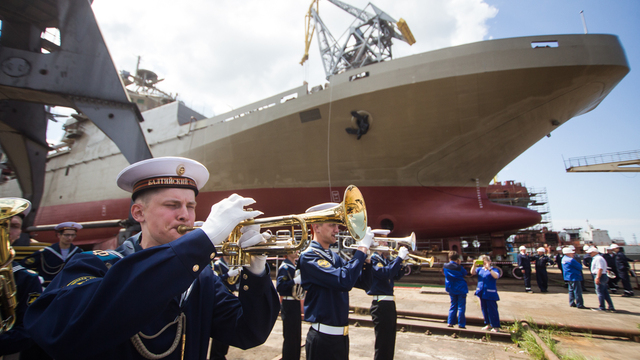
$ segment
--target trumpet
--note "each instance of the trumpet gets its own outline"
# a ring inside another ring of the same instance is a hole
[[[367,225],[367,216],[365,203],[361,193],[355,185],[349,185],[344,193],[343,202],[334,207],[323,210],[296,215],[292,215],[245,220],[239,223],[225,242],[215,248],[217,252],[230,257],[229,268],[236,268],[249,265],[251,255],[282,255],[306,249],[310,245],[311,240],[308,234],[308,225],[316,223],[336,223],[346,226],[352,237],[359,240],[365,236]],[[241,236],[241,227],[259,224],[260,229],[291,226],[291,234],[295,233],[295,225],[301,226],[300,241],[294,235],[287,239],[277,236],[270,235],[266,237],[267,242],[242,249],[238,242]],[[177,230],[181,234],[197,229],[197,226],[191,227],[180,225]],[[236,284],[238,276],[228,279],[229,284]]]
[[[5,198],[0,200],[0,333],[10,330],[14,325],[16,318],[15,312],[17,304],[17,291],[15,281],[13,274],[12,263],[15,253],[11,246],[9,236],[10,218],[28,209],[30,205],[29,201],[17,198]]]
[[[368,249],[371,251],[387,251],[397,256],[399,248],[403,246],[407,247],[410,251],[416,251],[416,237],[414,231],[409,236],[401,238],[381,237],[374,237],[373,239],[375,243],[383,242],[387,242],[387,246],[379,245],[380,244],[373,245]],[[409,258],[403,261],[405,263],[409,263],[413,265],[420,265],[424,262],[428,263],[431,268],[435,260],[434,257],[427,258],[412,254],[408,254]],[[347,244],[347,241],[350,241],[351,237],[346,236],[342,241],[342,247],[346,249],[357,249],[357,244]],[[395,245],[388,246],[391,242]]]

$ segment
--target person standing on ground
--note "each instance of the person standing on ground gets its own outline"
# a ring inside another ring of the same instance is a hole
[[[281,297],[281,315],[283,331],[282,360],[299,360],[301,352],[301,299],[296,293],[295,288],[301,285],[301,278],[300,271],[296,269],[296,263],[299,257],[297,252],[286,254],[284,260],[278,270],[276,281],[276,288]]]
[[[74,222],[64,222],[57,225],[55,228],[59,242],[39,250],[30,255],[22,260],[20,264],[26,268],[35,270],[45,281],[44,286],[46,287],[63,268],[73,256],[82,252],[80,248],[76,246],[72,243],[76,238],[78,230],[82,229],[82,225]]]
[[[344,359],[349,359],[348,315],[349,311],[349,292],[355,285],[362,273],[363,266],[373,239],[373,232],[368,227],[365,235],[361,241],[357,243],[358,247],[350,261],[345,261],[329,247],[337,241],[336,236],[339,231],[339,224],[333,223],[322,223],[320,224],[311,224],[313,232],[313,240],[307,249],[300,256],[299,265],[303,288],[307,291],[304,304],[305,320],[312,323],[306,338],[305,352],[307,360]],[[315,212],[335,207],[340,204],[332,203],[323,203],[310,208],[305,212]]]
[[[570,307],[576,307],[580,309],[588,309],[583,302],[581,281],[583,281],[582,266],[574,257],[576,251],[570,247],[566,247],[562,249],[564,255],[562,262],[564,280],[568,283],[568,290]]]
[[[615,262],[615,254],[611,246],[606,248],[606,254],[602,255],[605,260],[607,264],[607,276],[611,271],[616,277],[609,277],[608,282],[608,286],[610,294],[617,294],[617,280],[618,282],[617,268]]]
[[[450,307],[447,321],[448,327],[452,327],[457,324],[459,328],[464,329],[466,328],[466,319],[465,315],[466,309],[466,299],[468,292],[468,286],[465,278],[467,275],[467,271],[461,265],[460,255],[454,251],[449,251],[449,258],[450,262],[444,265],[443,269],[445,277],[445,290],[450,294]]]
[[[394,359],[395,349],[397,314],[396,306],[393,287],[394,287],[394,280],[399,280],[404,274],[403,261],[407,259],[409,252],[407,248],[403,247],[398,251],[398,255],[395,259],[391,259],[389,251],[377,251],[372,254],[371,259],[371,265],[372,273],[371,286],[367,293],[373,297],[370,312],[374,324],[375,340],[375,345],[374,360]],[[387,235],[390,230],[373,230],[374,234]],[[379,246],[388,246],[386,242],[380,241]]]
[[[624,289],[623,297],[630,297],[634,295],[630,282],[630,269],[629,262],[634,262],[634,260],[627,257],[624,252],[623,248],[615,244],[610,245],[615,252],[615,260],[616,266],[621,283],[622,282]]]
[[[608,310],[613,312],[615,309],[608,291],[608,277],[606,271],[607,266],[606,261],[599,253],[597,248],[591,247],[586,251],[592,259],[590,271],[594,279],[595,290],[599,301],[599,308],[592,308],[592,310],[599,311],[606,310],[605,305],[605,301],[608,305]]]
[[[526,292],[530,293],[532,292],[531,287],[531,260],[528,254],[527,255],[527,250],[525,246],[520,246],[519,249],[520,253],[517,256],[517,260],[518,266],[523,274],[525,289]]]
[[[556,253],[555,261],[559,270],[561,271],[561,275],[564,280],[564,274],[562,264],[563,253],[562,252],[563,248],[559,246],[556,249],[557,255]],[[568,284],[565,280],[564,282],[564,287],[567,288],[568,286]]]
[[[502,271],[498,268],[491,266],[491,261],[490,257],[486,255],[481,255],[478,260],[482,261],[482,266],[474,263],[470,273],[478,275],[478,281],[475,295],[479,297],[485,325],[481,330],[490,330],[493,332],[499,332],[501,327],[500,322],[497,301],[500,301],[497,289],[497,279],[502,276]]]
[[[547,265],[553,265],[554,263],[545,253],[545,248],[541,247],[537,249],[537,255],[533,257],[536,273],[536,278],[537,284],[539,288],[542,293],[548,293],[548,282]]]

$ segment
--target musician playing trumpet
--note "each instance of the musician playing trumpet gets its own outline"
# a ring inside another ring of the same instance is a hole
[[[372,281],[371,286],[367,293],[373,297],[370,311],[374,325],[375,337],[375,347],[374,360],[394,359],[396,334],[397,314],[394,292],[394,281],[401,279],[405,272],[403,261],[407,259],[409,252],[406,247],[402,247],[398,252],[398,256],[394,259],[390,259],[390,251],[375,251],[371,257]],[[387,236],[390,230],[373,230],[374,234]],[[382,247],[388,244],[384,241],[378,241],[378,245]]]
[[[373,233],[370,228],[366,228],[366,233],[358,243],[358,247],[350,261],[345,261],[329,247],[337,241],[336,236],[339,232],[339,224],[333,223],[324,223],[320,224],[312,224],[313,240],[309,246],[300,256],[299,264],[303,288],[307,291],[304,304],[305,320],[312,324],[307,335],[305,348],[306,360],[349,359],[348,319],[349,309],[349,292],[356,284],[360,278],[369,249],[373,241]],[[307,209],[306,213],[332,208],[339,204],[333,203],[323,203]]]
[[[213,272],[210,263],[217,255],[216,246],[224,242],[240,222],[261,215],[260,211],[245,211],[244,207],[255,203],[252,199],[233,194],[213,205],[207,219],[201,228],[182,236],[178,231],[179,225],[193,226],[196,215],[196,196],[209,177],[209,171],[197,161],[178,157],[165,157],[145,160],[128,166],[118,175],[117,185],[132,194],[131,216],[141,225],[141,232],[125,241],[117,251],[99,250],[74,256],[39,298],[28,309],[24,320],[25,326],[32,337],[47,353],[58,359],[207,359],[210,338],[244,349],[262,344],[270,334],[279,312],[278,296],[271,280],[264,255],[253,256],[241,275],[239,296],[233,295]],[[244,248],[265,241],[259,231],[244,231],[238,242]]]

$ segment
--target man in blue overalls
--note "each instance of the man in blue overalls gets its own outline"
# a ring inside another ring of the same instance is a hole
[[[329,246],[336,242],[336,236],[339,231],[339,225],[334,223],[323,223],[321,224],[312,224],[313,240],[310,245],[301,255],[299,263],[303,288],[307,291],[304,304],[305,320],[312,323],[311,327],[307,335],[305,349],[307,360],[348,359],[349,351],[348,323],[349,303],[349,292],[359,280],[367,254],[373,240],[373,233],[368,227],[366,234],[358,244],[358,248],[351,260],[347,262],[331,250]],[[307,209],[307,212],[321,211],[339,205],[335,203],[323,203]]]
[[[100,250],[76,255],[27,311],[24,324],[33,339],[49,354],[58,359],[207,359],[210,338],[244,349],[260,345],[267,339],[278,316],[279,304],[277,293],[270,278],[265,256],[251,256],[250,265],[242,272],[239,297],[234,296],[214,273],[209,263],[217,256],[215,246],[223,243],[240,222],[261,215],[260,211],[245,211],[243,207],[253,204],[255,200],[234,194],[213,205],[207,219],[200,228],[183,235],[178,232],[179,226],[193,226],[196,215],[196,196],[209,177],[207,169],[197,161],[177,156],[145,160],[131,165],[118,174],[117,185],[132,194],[131,216],[141,225],[141,232],[125,241],[118,250]],[[244,227],[238,246],[245,248],[266,241],[256,229]]]
[[[374,325],[375,337],[375,347],[374,360],[393,359],[395,350],[396,329],[397,321],[397,312],[393,289],[394,285],[394,280],[399,280],[404,274],[403,261],[407,259],[409,252],[407,248],[403,247],[398,252],[398,256],[392,260],[389,251],[375,251],[371,257],[372,284],[367,294],[373,296],[370,311]],[[376,230],[372,232],[382,235],[387,235],[390,230]],[[388,246],[383,241],[378,244],[381,246]]]

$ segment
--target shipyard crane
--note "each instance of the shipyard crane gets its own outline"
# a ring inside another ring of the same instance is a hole
[[[564,161],[565,163],[566,172],[640,172],[640,150],[603,154],[571,158]]]
[[[308,57],[308,53],[313,34],[317,26],[318,42],[327,80],[332,76],[348,70],[362,67],[367,65],[392,59],[392,37],[412,45],[415,40],[407,24],[402,18],[398,22],[370,2],[363,10],[337,0],[327,0],[356,18],[356,25],[350,27],[346,40],[342,46],[337,42],[323,22],[318,14],[319,8],[319,0],[313,0],[305,17],[305,53],[300,64],[304,64]],[[369,7],[373,13],[366,11]],[[312,19],[314,23],[313,28],[311,24]]]

